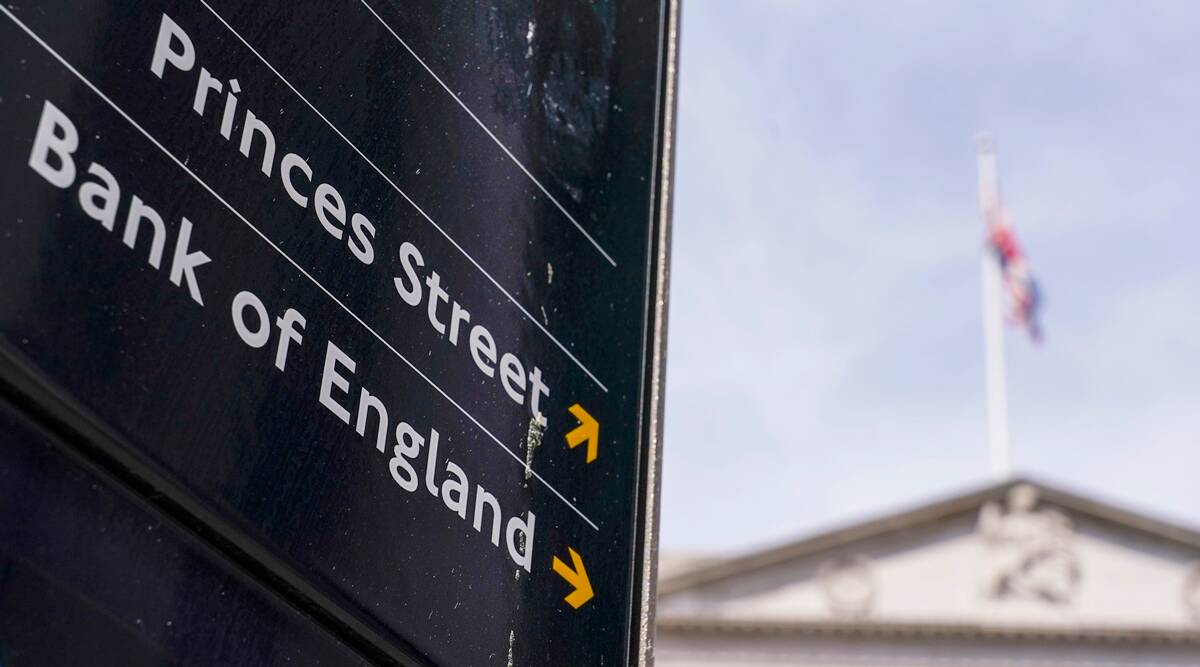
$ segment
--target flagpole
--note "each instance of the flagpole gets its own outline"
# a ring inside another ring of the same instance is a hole
[[[1009,439],[1004,330],[1001,298],[1002,283],[998,258],[993,252],[984,250],[982,254],[981,271],[987,411],[988,443],[992,476],[1000,482],[1011,477],[1011,455]],[[978,140],[977,157],[979,198],[985,229],[990,221],[1000,214],[1000,205],[995,150],[990,137],[984,136]]]

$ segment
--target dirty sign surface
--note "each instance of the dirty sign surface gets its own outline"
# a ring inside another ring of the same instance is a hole
[[[157,500],[369,658],[435,664],[627,664],[635,658],[647,505],[650,387],[660,234],[665,7],[635,2],[400,3],[366,0],[315,3],[151,0],[137,3],[77,1],[5,3],[0,14],[0,355],[5,389]]]

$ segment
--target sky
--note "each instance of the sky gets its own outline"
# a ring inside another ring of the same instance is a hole
[[[661,546],[665,552],[740,553],[918,504],[991,482],[986,435],[980,284],[982,225],[976,193],[975,139],[986,130],[996,142],[1002,196],[1044,292],[1044,342],[1035,346],[1016,328],[1006,332],[1011,438],[1016,472],[1162,518],[1200,527],[1200,156],[1200,3],[1056,1],[686,0],[683,10],[666,402]]]

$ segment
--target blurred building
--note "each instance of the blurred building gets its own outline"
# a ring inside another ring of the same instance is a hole
[[[663,556],[659,589],[656,661],[659,667],[756,665],[1069,666],[1149,665],[1178,667],[1200,665],[1200,533],[1035,482],[1015,480],[745,556],[715,560]]]

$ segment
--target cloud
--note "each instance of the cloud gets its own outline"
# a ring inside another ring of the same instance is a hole
[[[1200,287],[1192,256],[1200,242],[1194,181],[1200,145],[1200,85],[1188,70],[1197,53],[1187,29],[1200,13],[1188,3],[1157,3],[1153,15],[1138,7],[1081,2],[967,3],[937,2],[698,2],[685,3],[668,371],[663,541],[666,548],[733,550],[986,480],[979,292],[980,221],[975,198],[973,135],[986,127],[998,136],[1004,192],[1048,295],[1049,343],[1038,350],[1010,335],[1013,428],[1020,464],[1087,489],[1106,489],[1123,470],[1137,470],[1121,497],[1188,518],[1200,495],[1181,473],[1152,476],[1196,457],[1194,409],[1200,360],[1194,303]],[[1122,466],[1130,442],[1152,442],[1133,469]]]

